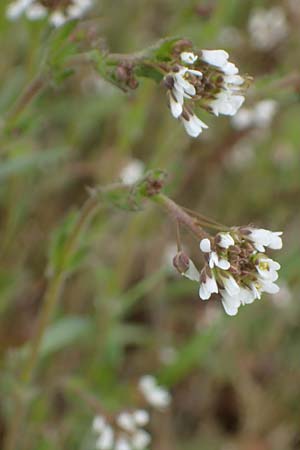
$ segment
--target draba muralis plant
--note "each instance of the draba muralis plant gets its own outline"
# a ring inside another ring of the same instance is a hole
[[[89,37],[87,32],[79,27],[76,20],[70,20],[62,26],[52,30],[49,38],[45,45],[44,53],[37,76],[24,90],[7,115],[2,127],[6,130],[10,130],[15,124],[20,114],[27,105],[48,86],[62,82],[82,66],[90,66],[97,74],[108,82],[125,92],[137,89],[144,78],[149,78],[160,85],[165,92],[166,104],[168,104],[173,117],[181,122],[189,136],[195,138],[199,136],[202,131],[209,127],[196,115],[202,109],[216,116],[223,115],[234,116],[245,100],[245,93],[251,80],[250,76],[241,76],[235,64],[230,61],[228,53],[223,50],[210,50],[197,48],[188,39],[170,38],[162,39],[152,46],[136,53],[128,54],[120,54],[110,53],[107,48],[99,48]],[[30,8],[34,6],[34,2],[20,3]],[[58,8],[54,7],[55,15]],[[67,9],[71,8],[70,4]]]

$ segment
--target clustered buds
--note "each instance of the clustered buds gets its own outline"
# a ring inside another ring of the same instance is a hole
[[[99,450],[145,450],[151,441],[151,436],[144,428],[149,424],[150,416],[149,412],[145,409],[136,409],[131,411],[127,410],[122,411],[114,417],[107,417],[103,415],[97,415],[93,421],[93,430],[97,435],[96,448]],[[165,409],[169,404],[171,400],[169,392],[157,384],[156,379],[150,375],[145,375],[140,379],[138,387],[140,392],[147,403],[151,406],[161,410]]]
[[[187,270],[180,272],[188,278],[200,282],[199,295],[202,300],[209,300],[213,294],[219,294],[226,313],[230,315],[236,315],[240,306],[251,303],[256,299],[260,299],[263,292],[274,294],[280,290],[275,282],[278,277],[279,263],[266,256],[266,247],[275,250],[282,248],[281,232],[272,232],[268,230],[249,227],[237,227],[225,232],[220,232],[213,238],[205,238],[200,241],[200,249],[204,256],[205,264],[200,274],[190,259]]]
[[[170,70],[164,77],[164,84],[167,89],[168,100],[172,116],[181,121],[187,133],[193,137],[197,137],[208,126],[201,120],[197,116],[194,112],[194,105],[199,106],[217,116],[221,114],[231,116],[235,115],[243,103],[244,99],[243,93],[247,84],[246,79],[238,74],[239,70],[234,64],[228,61],[229,55],[223,50],[204,50],[200,51],[184,51],[180,53]]]
[[[14,20],[18,19],[21,15],[25,15],[30,20],[39,20],[45,18],[49,13],[49,22],[56,27],[59,27],[69,20],[73,19],[77,19],[83,16],[93,5],[93,0],[13,0],[8,6],[6,12],[7,19]]]

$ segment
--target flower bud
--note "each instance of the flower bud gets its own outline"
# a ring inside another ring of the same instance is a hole
[[[181,251],[177,253],[173,259],[173,264],[176,269],[180,274],[184,274],[189,268],[190,262],[189,257],[182,251]]]

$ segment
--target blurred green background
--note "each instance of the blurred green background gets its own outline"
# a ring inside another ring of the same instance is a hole
[[[224,48],[243,73],[255,77],[244,106],[250,109],[261,100],[275,99],[278,107],[270,124],[237,130],[228,117],[215,117],[201,111],[199,115],[210,127],[196,140],[191,139],[169,113],[164,89],[150,80],[141,80],[138,90],[126,94],[104,81],[89,67],[80,67],[73,76],[60,83],[53,83],[23,111],[13,129],[1,136],[0,188],[0,362],[1,366],[0,429],[0,448],[14,417],[14,395],[18,387],[17,379],[27,345],[34,333],[46,286],[53,239],[60,243],[75,212],[87,197],[86,188],[118,181],[122,170],[134,159],[142,160],[146,169],[159,168],[168,172],[167,193],[178,202],[230,226],[252,223],[273,230],[284,230],[284,248],[274,256],[283,265],[280,274],[281,292],[274,297],[266,295],[252,305],[243,307],[235,318],[226,316],[219,302],[200,302],[196,285],[176,275],[169,261],[176,238],[176,231],[166,216],[149,202],[140,212],[128,212],[110,208],[101,210],[85,234],[57,310],[44,340],[36,379],[28,395],[32,397],[22,436],[22,447],[29,450],[76,449],[88,450],[96,447],[90,428],[95,412],[86,400],[87,396],[97,399],[110,410],[128,405],[136,379],[145,373],[157,373],[161,382],[171,389],[173,402],[168,414],[160,415],[152,422],[153,450],[300,450],[300,307],[298,303],[300,275],[300,213],[300,2],[296,0],[277,1],[233,0],[210,1],[148,0],[99,0],[80,25],[93,44],[121,53],[138,51],[166,36],[187,37],[199,48]],[[3,119],[22,90],[38,72],[50,30],[48,22],[30,22],[24,18],[12,23],[5,18],[6,0],[0,4],[0,115]],[[285,18],[285,32],[266,49],[257,48],[249,31],[249,20],[258,8],[270,9],[279,6]],[[184,234],[185,248],[199,266],[198,244]]]

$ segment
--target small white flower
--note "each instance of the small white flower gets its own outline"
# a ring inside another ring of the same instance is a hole
[[[99,450],[111,450],[112,445],[113,447],[114,437],[114,433],[112,429],[109,425],[106,425],[102,432],[97,440],[96,444],[96,448]]]
[[[182,62],[187,64],[191,64],[195,63],[198,58],[199,57],[192,52],[182,52],[180,55]]]
[[[121,437],[117,439],[114,448],[114,450],[132,450],[132,447],[129,442],[125,437]]]
[[[123,168],[120,173],[120,178],[122,182],[126,185],[131,185],[139,181],[142,177],[144,173],[144,169],[145,167],[143,162],[137,159],[133,159],[124,167]]]
[[[231,275],[227,275],[225,278],[225,276],[221,276],[222,282],[223,282],[226,293],[230,296],[234,296],[239,294],[240,292],[240,287],[236,281]]]
[[[191,259],[189,261],[189,266],[188,270],[184,273],[182,273],[182,275],[189,279],[193,281],[195,281],[199,282],[200,275],[198,270]]]
[[[6,11],[6,17],[10,20],[15,20],[19,18],[26,10],[31,4],[34,0],[16,0],[8,5]]]
[[[104,417],[102,416],[96,416],[93,421],[93,423],[92,427],[94,431],[98,433],[102,433],[106,426],[106,421]]]
[[[173,117],[177,119],[182,114],[183,110],[183,102],[184,104],[183,94],[175,89],[173,89],[168,92],[169,102],[170,107]]]
[[[280,268],[280,264],[273,260],[269,258],[260,258],[258,263],[256,267],[259,274],[262,279],[268,280],[272,282],[276,281],[278,278],[278,274],[277,272]]]
[[[192,137],[198,137],[201,133],[203,128],[206,129],[209,127],[194,114],[186,118],[184,116],[180,116],[185,129],[188,134]]]
[[[213,112],[217,117],[219,114],[232,116],[235,115],[243,103],[245,99],[245,97],[241,95],[237,95],[229,91],[222,90],[219,94],[218,93],[215,99],[211,101],[210,106]]]
[[[148,411],[141,409],[140,409],[133,412],[133,417],[136,424],[137,425],[142,427],[148,424],[149,422],[150,417]]]
[[[47,8],[43,6],[44,5],[38,3],[34,3],[29,6],[26,11],[26,15],[29,20],[39,20],[47,16]]]
[[[139,388],[142,393],[149,404],[159,409],[166,408],[170,404],[171,398],[169,392],[163,388],[157,385],[156,379],[153,376],[148,375],[141,377],[139,384]]]
[[[229,247],[234,245],[234,240],[230,234],[231,233],[220,233],[216,236],[218,237],[217,245],[225,249],[229,248]]]
[[[249,20],[248,28],[252,45],[257,49],[265,51],[272,49],[282,41],[284,40],[288,33],[288,23],[283,9],[279,7],[274,7],[268,10],[258,9],[254,11]]]
[[[222,290],[220,291],[222,304],[226,313],[231,316],[233,316],[237,314],[239,306],[241,305],[241,301],[239,296],[238,294],[232,295],[230,295],[226,290]]]
[[[196,91],[195,88],[192,83],[191,83],[186,79],[184,77],[185,74],[189,72],[187,68],[181,68],[178,72],[174,72],[173,76],[174,82],[174,88],[185,97],[187,98],[191,98],[195,95]]]
[[[65,16],[63,12],[59,11],[55,11],[49,16],[49,20],[52,25],[56,27],[60,27],[61,26],[67,21],[67,17]]]
[[[272,232],[268,230],[264,229],[252,229],[248,237],[253,243],[255,247],[259,252],[263,252],[265,251],[265,247],[268,247],[272,249],[281,249],[282,247],[282,237],[281,239],[282,232]]]
[[[116,421],[119,427],[124,428],[122,429],[129,432],[133,432],[135,430],[136,424],[135,420],[132,414],[131,414],[127,412],[122,412],[117,416]]]
[[[201,57],[202,60],[207,63],[215,66],[222,69],[227,63],[228,61],[229,55],[226,51],[222,50],[202,50]]]
[[[151,437],[150,434],[143,430],[137,430],[132,437],[132,440],[131,440],[133,448],[136,450],[143,450],[149,445],[151,441]]]
[[[218,293],[218,286],[215,279],[213,273],[211,277],[205,274],[205,277],[201,279],[199,291],[199,297],[203,300],[208,300],[211,296],[214,293]]]

